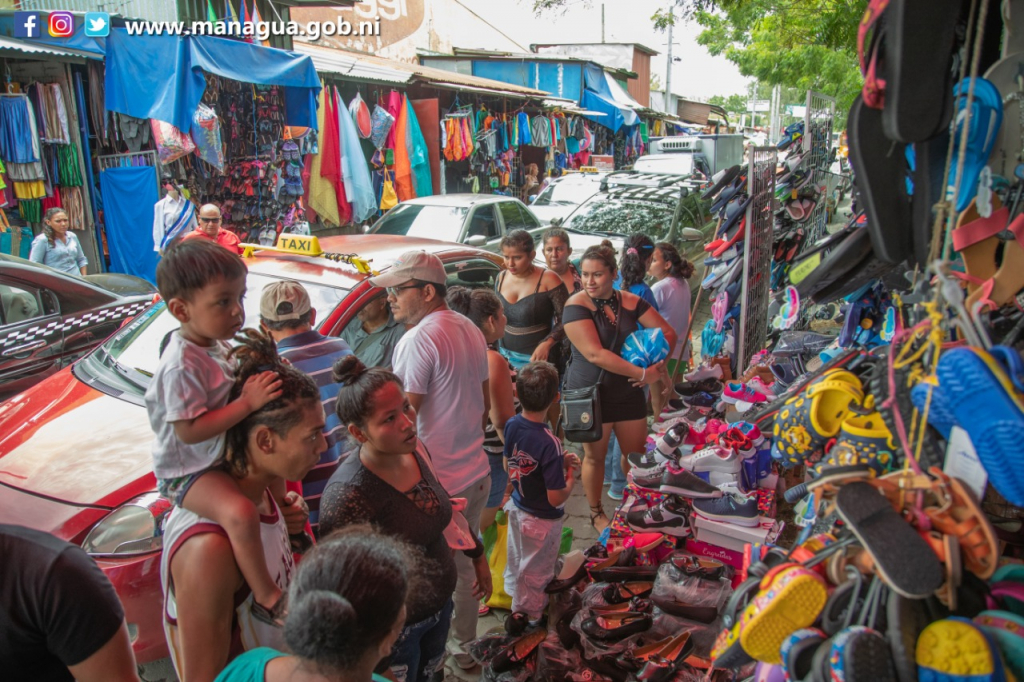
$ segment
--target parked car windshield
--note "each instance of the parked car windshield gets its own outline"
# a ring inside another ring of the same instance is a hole
[[[116,334],[101,345],[99,352],[105,355],[105,365],[116,365],[121,374],[139,374],[151,378],[157,366],[164,337],[180,326],[176,319],[166,311],[166,305],[162,302],[145,311]],[[277,279],[249,272],[247,279],[247,293],[243,303],[246,327],[258,328],[260,295],[264,287]],[[318,312],[318,319],[326,319],[346,294],[346,290],[302,282],[309,295],[312,305]]]
[[[635,198],[626,193],[616,193],[602,192],[592,197],[575,210],[566,221],[564,227],[583,232],[606,233],[618,233],[629,236],[640,233],[647,234],[655,242],[666,239],[672,223],[676,201],[674,196],[669,195],[670,201],[662,201]]]
[[[465,207],[409,204],[404,202],[395,207],[371,229],[372,233],[410,236],[457,242],[461,233],[464,219],[469,209]]]
[[[542,191],[532,203],[533,206],[561,205],[579,205],[592,196],[599,190],[599,182],[588,178],[568,179],[551,184]]]

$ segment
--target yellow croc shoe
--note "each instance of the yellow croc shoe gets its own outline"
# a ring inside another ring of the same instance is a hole
[[[862,404],[865,396],[861,382],[857,376],[846,370],[836,369],[827,372],[809,385],[806,389],[787,400],[774,418],[772,457],[786,466],[796,466],[804,463],[823,448],[827,441],[839,433],[843,423],[851,414],[850,404]]]
[[[919,682],[1007,682],[1008,678],[998,649],[980,627],[964,618],[949,618],[931,623],[919,636],[916,648]]]
[[[819,615],[827,599],[827,590],[825,582],[819,574],[802,566],[790,564],[773,569],[762,580],[760,592],[744,611],[738,624],[740,643],[744,651],[754,659],[771,664],[782,664],[781,645],[794,631],[811,626]]]

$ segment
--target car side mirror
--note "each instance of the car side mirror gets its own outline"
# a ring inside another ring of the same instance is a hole
[[[680,240],[685,242],[704,241],[704,234],[698,229],[686,227],[688,228],[682,228],[680,232]]]
[[[467,238],[465,243],[470,246],[477,247],[481,247],[487,244],[487,238],[482,235],[473,235]]]

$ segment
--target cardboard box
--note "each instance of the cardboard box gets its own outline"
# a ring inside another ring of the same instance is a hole
[[[745,544],[764,544],[776,523],[775,519],[763,516],[759,518],[758,526],[746,527],[707,519],[695,514],[691,519],[691,526],[694,530],[695,538],[701,542],[731,550],[742,554]]]
[[[743,569],[743,553],[706,543],[691,538],[686,541],[686,549],[696,555],[716,559],[736,569],[737,573]]]

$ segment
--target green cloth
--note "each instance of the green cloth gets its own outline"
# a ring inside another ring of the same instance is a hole
[[[273,660],[288,655],[270,648],[260,647],[245,652],[230,662],[227,666],[216,678],[214,682],[265,682],[265,670],[268,663]],[[373,682],[387,682],[387,679],[373,673],[372,678]]]

